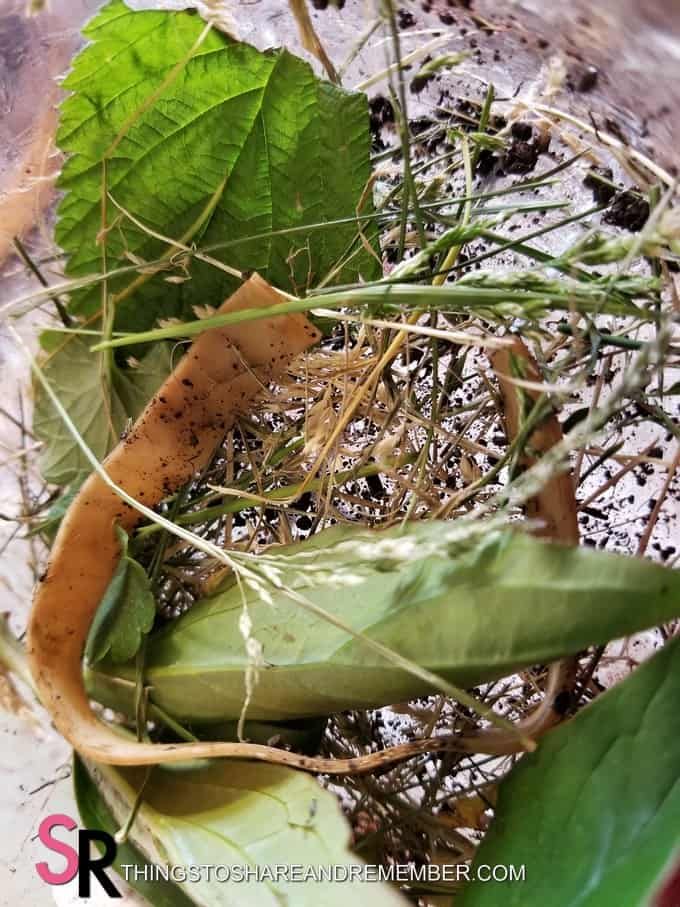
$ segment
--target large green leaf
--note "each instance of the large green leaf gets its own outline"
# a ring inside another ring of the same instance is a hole
[[[644,560],[548,544],[520,532],[476,529],[476,537],[462,541],[458,523],[424,522],[380,533],[349,527],[332,529],[304,543],[286,548],[270,565],[280,570],[278,581],[356,630],[461,686],[471,686],[534,664],[543,663],[680,615],[680,573]],[[426,683],[390,663],[358,639],[304,608],[282,590],[272,590],[273,604],[247,592],[252,634],[262,646],[264,661],[248,712],[250,718],[281,720],[382,705],[433,692]],[[234,585],[194,606],[187,614],[148,639],[147,675],[153,701],[179,719],[208,722],[238,717],[244,700],[245,647],[239,625],[243,603],[240,590]],[[124,696],[124,685],[109,682],[121,669],[102,667],[109,679],[89,677],[94,695],[108,699],[114,686]]]
[[[456,905],[469,907],[651,907],[651,900],[680,854],[680,637],[566,724],[547,735],[535,754],[524,757],[501,788],[496,817],[476,859],[476,866],[510,865],[525,867],[525,881],[502,884],[472,883]]]
[[[65,344],[63,335],[47,331],[40,338],[52,350],[43,365],[44,374],[91,450],[101,460],[117,442],[129,418],[135,418],[170,372],[170,354],[167,344],[155,344],[135,368],[121,368],[107,363],[106,355],[90,353],[88,343],[77,337],[70,337]],[[80,482],[91,467],[61,417],[40,387],[36,387],[36,400],[33,421],[33,431],[42,444],[40,462],[42,475],[47,481],[61,485]]]
[[[184,868],[206,866],[269,871],[271,878],[238,882],[204,874],[199,880],[188,880],[179,884],[195,904],[216,907],[304,907],[322,905],[326,907],[405,907],[406,902],[397,891],[387,885],[360,881],[294,881],[274,875],[278,867],[295,866],[301,873],[336,866],[357,871],[362,864],[348,849],[350,830],[333,795],[318,785],[312,776],[275,765],[216,761],[205,767],[193,765],[154,769],[144,788],[142,802],[130,831],[130,843],[154,863]],[[144,770],[89,766],[99,791],[120,824],[127,819],[144,778]]]
[[[241,270],[256,269],[273,284],[290,291],[326,276],[358,236],[355,223],[282,235],[273,232],[352,216],[370,174],[368,116],[366,96],[344,92],[316,78],[308,64],[284,51],[262,53],[214,30],[195,48],[205,23],[192,13],[133,12],[120,0],[112,0],[83,31],[91,43],[79,54],[63,86],[72,93],[62,105],[58,145],[68,156],[59,184],[65,194],[58,211],[57,240],[68,254],[67,273],[77,277],[102,270],[101,200],[104,174],[110,195],[106,248],[108,268],[159,258],[168,252],[168,244],[150,236],[115,206],[114,201],[141,224],[162,235],[206,247],[227,241],[238,243],[212,255]],[[165,271],[153,275],[117,308],[116,325],[129,330],[148,328],[158,315],[190,314],[191,304],[217,304],[235,288],[234,278],[212,265],[193,261],[188,282],[168,284]],[[336,277],[343,281],[376,275],[377,262],[356,243],[359,253]],[[98,310],[102,298],[99,286],[75,296],[79,311]],[[135,274],[109,280],[108,291],[119,291],[130,283]],[[264,233],[270,235],[245,242],[241,240]]]
[[[127,869],[127,883],[140,893],[154,907],[191,907],[195,902],[181,889],[165,879],[152,879],[153,866],[130,841],[118,845],[113,865],[121,876],[125,877],[125,866],[138,868],[139,873]],[[86,828],[106,831],[112,836],[119,830],[120,826],[78,755],[74,753],[73,779],[74,791],[81,821]]]

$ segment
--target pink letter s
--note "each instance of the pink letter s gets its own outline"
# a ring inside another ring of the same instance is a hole
[[[53,885],[61,885],[70,882],[75,876],[78,870],[79,857],[77,851],[70,846],[52,837],[51,832],[55,826],[61,826],[71,831],[77,827],[77,823],[66,814],[55,814],[45,818],[40,824],[38,833],[41,843],[50,850],[59,853],[67,859],[67,866],[62,872],[56,873],[51,871],[46,862],[36,863],[36,869],[42,880]]]

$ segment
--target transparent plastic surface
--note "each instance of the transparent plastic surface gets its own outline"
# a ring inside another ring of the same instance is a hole
[[[408,96],[410,117],[427,116],[438,103],[454,104],[459,97],[482,97],[486,81],[493,81],[498,98],[537,98],[555,73],[555,91],[541,100],[619,136],[674,175],[680,143],[680,2],[676,0],[601,0],[596,5],[584,0],[519,0],[503,4],[490,0],[456,4],[438,0],[425,3],[404,1],[399,5],[414,21],[400,31],[403,56],[430,44],[433,54],[464,50],[468,57],[453,73],[444,103],[435,85]],[[51,280],[59,274],[59,261],[50,236],[55,178],[61,162],[53,141],[60,93],[58,81],[81,42],[80,26],[101,4],[95,0],[51,0],[39,14],[27,16],[27,0],[0,0],[0,306],[36,286],[14,253],[13,238],[18,235]],[[1,859],[0,903],[71,904],[72,886],[48,889],[30,869],[44,855],[32,839],[43,816],[60,810],[75,816],[67,770],[68,748],[46,727],[39,728],[12,715],[0,720],[0,817],[7,834]],[[358,50],[357,41],[374,19],[373,4],[367,0],[347,0],[342,10],[313,11],[313,21],[330,57],[341,69],[346,87],[367,87],[369,94],[384,93],[387,85],[380,75],[389,61],[385,39],[373,36]],[[0,471],[0,513],[19,512],[29,482],[40,482],[36,475],[24,474],[8,453],[32,445],[19,425],[30,424],[27,363],[0,322],[0,375],[3,391],[0,439],[3,449]],[[13,612],[13,629],[21,632],[30,600],[32,584],[44,553],[10,522],[0,522],[2,610]],[[297,30],[285,0],[232,0],[228,4],[241,38],[262,48],[282,44],[301,54]],[[34,325],[46,316],[38,311],[18,325],[24,336],[34,341]],[[592,196],[579,181],[570,187],[573,203],[592,204]],[[136,1],[132,7],[183,8],[187,3]],[[320,74],[319,62],[309,59]]]

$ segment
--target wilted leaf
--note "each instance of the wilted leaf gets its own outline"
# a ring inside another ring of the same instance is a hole
[[[95,664],[109,653],[113,662],[124,662],[135,656],[144,637],[152,627],[156,613],[154,597],[149,579],[143,567],[127,555],[127,537],[124,531],[116,527],[121,546],[121,556],[113,576],[92,622],[85,649],[85,657],[89,664]]]
[[[481,540],[462,543],[457,523],[423,522],[379,534],[353,527],[334,528],[300,544],[277,550],[280,582],[358,631],[464,688],[506,675],[521,667],[548,662],[595,644],[649,627],[680,613],[680,573],[643,560],[545,543],[516,531],[486,531]],[[264,661],[248,712],[250,718],[278,720],[325,714],[351,708],[367,708],[414,698],[432,691],[425,683],[388,662],[356,638],[305,609],[282,591],[271,588],[273,606],[247,592],[253,637],[261,644]],[[241,592],[234,585],[197,605],[148,640],[146,679],[152,686],[151,698],[174,716],[201,723],[238,717],[244,700],[244,672],[248,662],[239,625],[242,608]],[[98,692],[96,674],[89,679],[94,695],[106,695],[105,688]],[[121,669],[99,666],[102,671],[120,675]]]
[[[329,229],[283,233],[278,231],[352,216],[370,174],[368,114],[366,96],[344,92],[315,78],[308,64],[284,51],[260,52],[213,29],[198,48],[194,47],[206,23],[188,12],[133,12],[120,0],[112,0],[83,31],[91,42],[79,55],[63,84],[72,93],[62,105],[58,144],[69,156],[59,183],[65,194],[58,211],[57,240],[68,254],[67,274],[77,276],[99,272],[102,264],[101,233],[102,160],[106,160],[106,185],[111,196],[106,237],[108,268],[129,265],[129,254],[149,262],[175,251],[140,228],[121,209],[157,233],[205,248],[228,241],[228,248],[212,248],[210,254],[233,268],[259,271],[271,284],[290,291],[326,276],[352,244],[358,234],[354,223],[338,224]],[[236,286],[234,278],[212,265],[191,260],[189,281],[170,285],[167,269],[154,274],[116,307],[116,327],[131,330],[149,328],[159,316],[192,315],[192,305],[219,304]],[[343,282],[376,276],[377,263],[362,249],[337,276]],[[77,295],[74,303],[81,312],[99,309],[101,292],[98,286]],[[109,292],[118,292],[135,278],[134,274],[109,280]]]
[[[503,884],[472,883],[460,900],[460,907],[635,907],[646,907],[680,854],[680,637],[570,721],[547,735],[535,753],[524,757],[501,787],[496,817],[477,857],[477,864],[525,866],[525,881]]]
[[[279,766],[217,760],[206,767],[155,767],[145,787],[141,805],[131,829],[130,843],[153,862],[181,867],[220,866],[276,871],[276,867],[294,865],[304,871],[323,866],[359,867],[362,863],[348,850],[350,832],[336,799],[309,775]],[[350,881],[289,881],[274,878],[261,882],[208,879],[205,872],[199,881],[187,881],[179,885],[194,903],[214,907],[234,905],[241,907],[306,907],[310,905],[328,907],[405,907],[406,903],[399,893],[385,884]],[[102,795],[120,824],[127,819],[145,771],[97,766],[88,766]]]

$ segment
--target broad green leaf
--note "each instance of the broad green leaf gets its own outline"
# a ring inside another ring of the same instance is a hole
[[[566,724],[548,734],[535,753],[524,757],[501,787],[495,820],[477,856],[476,865],[525,865],[525,881],[504,884],[472,883],[456,904],[464,907],[651,907],[653,896],[680,856],[680,637]]]
[[[105,355],[90,353],[88,342],[72,336],[65,343],[62,335],[47,331],[40,338],[53,347],[55,336],[62,340],[42,365],[45,375],[91,450],[101,460],[117,442],[129,418],[135,418],[170,371],[169,348],[163,344],[154,345],[135,368],[121,368],[113,365],[105,378]],[[90,466],[67,427],[42,389],[36,385],[36,400],[33,421],[33,431],[42,444],[40,459],[41,472],[46,481],[61,485],[80,482],[90,471]]]
[[[457,523],[422,522],[380,533],[349,527],[331,529],[302,544],[270,551],[269,567],[279,569],[279,582],[355,629],[463,688],[504,676],[516,669],[552,660],[680,615],[680,573],[644,560],[545,543],[519,532],[476,527],[477,536],[461,540],[464,531]],[[347,632],[311,613],[282,590],[270,588],[273,605],[246,591],[253,636],[262,646],[264,663],[247,714],[254,719],[281,720],[384,705],[432,692],[428,685],[385,660]],[[239,624],[243,602],[240,590],[234,585],[197,605],[149,639],[146,676],[153,701],[179,719],[208,722],[238,717],[244,700],[244,672],[247,662]],[[127,670],[103,665],[99,669],[111,675],[133,676]],[[93,674],[89,679],[94,695],[107,695]]]
[[[136,867],[140,870],[136,876],[130,868],[127,872],[127,883],[142,895],[154,907],[191,907],[196,903],[176,885],[163,879],[145,881],[144,870],[146,870],[151,880],[152,865],[130,842],[118,844],[113,866],[121,876],[125,877],[123,866]],[[78,755],[74,754],[73,776],[74,792],[81,821],[86,828],[102,830],[114,835],[120,827]]]
[[[124,531],[116,527],[121,546],[121,556],[113,576],[94,617],[85,647],[85,657],[89,664],[94,664],[110,653],[112,662],[123,662],[135,657],[143,638],[153,626],[156,610],[154,597],[149,579],[143,567],[127,555],[127,536]]]
[[[130,842],[152,862],[183,868],[209,866],[270,869],[272,880],[235,882],[231,880],[208,879],[205,872],[198,881],[189,880],[179,885],[195,904],[210,907],[308,907],[347,907],[405,907],[407,902],[389,885],[357,881],[316,881],[296,882],[274,877],[275,868],[293,864],[303,871],[332,865],[356,869],[363,864],[349,850],[350,831],[334,796],[323,788],[310,775],[279,766],[216,760],[206,767],[193,765],[153,769],[144,790],[141,806],[131,827]],[[126,821],[144,776],[144,771],[88,765],[96,785],[118,821]]]
[[[101,199],[104,176],[109,194],[106,242],[107,267],[130,266],[130,260],[152,261],[177,250],[146,232],[127,215],[156,233],[205,248],[229,241],[231,246],[210,251],[213,256],[240,270],[256,269],[277,287],[295,291],[328,275],[352,243],[360,251],[336,277],[343,282],[377,275],[378,263],[359,246],[355,223],[338,224],[326,229],[306,230],[305,225],[352,217],[370,175],[368,113],[365,95],[347,93],[317,79],[308,64],[284,51],[260,52],[213,29],[197,47],[205,22],[191,13],[133,12],[120,0],[112,0],[83,30],[91,43],[80,53],[63,85],[71,94],[62,105],[57,144],[68,156],[59,184],[65,194],[58,211],[57,240],[68,254],[67,273],[73,277],[97,273],[102,268]],[[116,327],[128,330],[148,329],[159,315],[191,315],[191,305],[218,304],[235,288],[234,278],[212,265],[192,260],[185,283],[168,283],[166,270],[153,274],[116,308]],[[101,292],[98,286],[75,296],[76,310],[90,312],[99,308]],[[137,275],[109,279],[108,292],[124,290]],[[290,228],[304,228],[288,235],[279,232]]]

